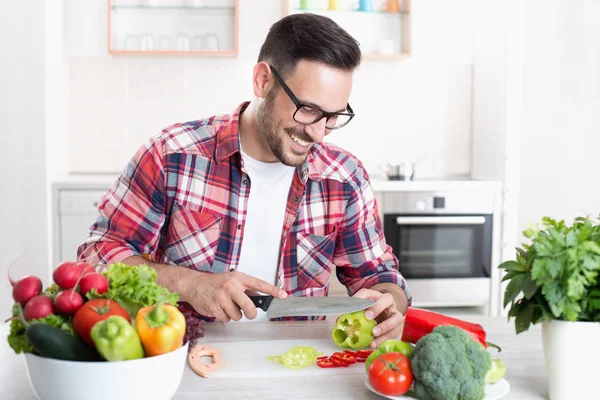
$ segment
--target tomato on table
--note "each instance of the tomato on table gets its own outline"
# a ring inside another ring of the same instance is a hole
[[[376,391],[384,395],[397,396],[401,396],[409,390],[413,382],[413,375],[410,366],[410,360],[403,354],[396,352],[391,352],[378,356],[371,364],[368,373],[368,378],[371,385]]]

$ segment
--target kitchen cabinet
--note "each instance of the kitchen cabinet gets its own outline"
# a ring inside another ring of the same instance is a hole
[[[364,59],[387,60],[399,60],[410,56],[412,52],[412,10],[411,6],[412,0],[363,0],[359,1],[347,0],[284,0],[285,15],[306,12],[323,15],[333,19],[359,42]]]
[[[218,56],[238,56],[238,42],[239,0],[108,0],[108,52],[114,55],[195,55]]]

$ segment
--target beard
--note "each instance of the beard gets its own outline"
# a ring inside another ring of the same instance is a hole
[[[292,148],[286,145],[287,138],[282,134],[278,134],[278,128],[273,118],[275,98],[277,93],[276,89],[271,89],[267,94],[263,102],[259,107],[257,113],[257,126],[260,132],[262,132],[271,151],[276,158],[283,164],[288,166],[295,167],[302,165],[307,159],[308,152],[298,153]],[[285,135],[291,134],[304,141],[308,142],[312,142],[312,138],[304,132],[303,128],[284,128]]]

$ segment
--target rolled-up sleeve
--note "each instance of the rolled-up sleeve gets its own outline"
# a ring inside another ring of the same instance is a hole
[[[141,146],[119,176],[111,188],[99,202],[97,219],[92,225],[88,236],[77,250],[78,260],[94,264],[101,264],[119,262],[131,256],[155,253],[159,244],[160,232],[165,220],[166,201],[163,147],[160,134]]]
[[[349,200],[346,206],[344,219],[337,239],[333,262],[337,267],[337,275],[340,282],[346,286],[350,295],[362,288],[370,288],[375,285],[386,282],[397,284],[405,291],[409,307],[413,300],[405,279],[399,271],[399,262],[392,249],[385,241],[382,224],[374,194],[370,184],[368,174],[359,162],[356,172],[347,187]]]

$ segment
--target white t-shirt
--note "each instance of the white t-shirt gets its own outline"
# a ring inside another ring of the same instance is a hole
[[[238,270],[243,273],[260,279],[275,285],[280,253],[280,244],[286,205],[292,181],[296,168],[287,166],[281,163],[265,163],[252,158],[242,151],[244,166],[248,174],[250,182],[250,189],[247,207],[247,212]],[[258,314],[254,321],[268,320],[265,312],[261,309],[257,309]],[[245,315],[241,321],[248,321]]]

